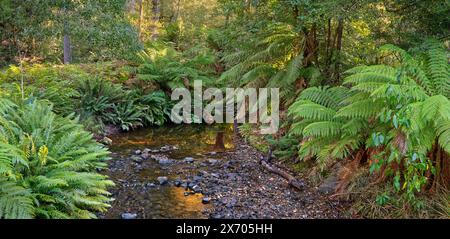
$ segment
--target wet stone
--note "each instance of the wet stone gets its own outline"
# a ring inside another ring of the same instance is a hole
[[[147,183],[145,186],[148,188],[153,188],[157,186],[153,183]]]
[[[214,165],[218,163],[218,160],[216,159],[208,159],[208,163],[212,165]]]
[[[164,184],[168,183],[168,177],[158,177],[157,179],[160,185],[164,185]]]
[[[201,193],[202,191],[201,187],[197,185],[196,184],[193,188],[192,186],[192,190],[196,193]]]
[[[142,163],[143,161],[143,159],[141,157],[137,156],[132,156],[130,159],[135,162],[138,163]]]
[[[135,213],[123,213],[122,215],[121,213],[121,218],[127,220],[135,219],[137,218],[137,214]]]
[[[181,180],[178,179],[174,181],[174,186],[179,187],[183,184],[182,183]]]
[[[140,155],[142,159],[146,160],[150,158],[150,155],[147,153],[143,153]]]
[[[163,159],[158,160],[158,163],[162,165],[168,165],[174,162],[172,160],[163,158]]]
[[[185,157],[184,160],[185,163],[193,163],[194,162],[194,158],[192,157]]]
[[[209,204],[211,202],[211,198],[207,197],[203,197],[205,198],[202,198],[202,203],[205,204]]]

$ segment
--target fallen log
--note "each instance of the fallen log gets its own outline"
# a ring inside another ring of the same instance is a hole
[[[284,171],[270,164],[265,160],[261,160],[261,165],[267,169],[268,171],[278,175],[282,177],[287,180],[289,185],[301,191],[303,191],[305,187],[305,183],[303,181],[296,178],[287,172]]]

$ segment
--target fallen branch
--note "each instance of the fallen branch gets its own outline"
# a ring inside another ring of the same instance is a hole
[[[301,191],[303,191],[305,187],[305,183],[303,181],[299,180],[290,174],[270,164],[265,160],[261,160],[261,165],[263,166],[269,171],[282,177],[288,181],[288,184],[297,189]]]

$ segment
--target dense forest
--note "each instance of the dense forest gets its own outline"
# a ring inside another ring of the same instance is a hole
[[[287,179],[294,191],[306,186],[311,191],[330,186],[332,192],[320,198],[342,202],[340,217],[367,218],[450,218],[450,38],[450,2],[445,0],[316,0],[53,0],[0,0],[0,218],[98,218],[108,211],[117,195],[111,192],[121,183],[105,172],[116,159],[110,148],[121,135],[150,128],[176,127],[171,121],[171,110],[175,103],[170,97],[173,90],[181,87],[193,90],[195,81],[201,80],[206,87],[224,88],[280,88],[280,131],[270,135],[259,134],[258,124],[241,123],[230,126],[216,125],[215,129],[233,128],[240,139],[263,156],[259,166],[251,169]],[[218,133],[215,143],[225,140]],[[238,157],[243,160],[250,156],[245,154]],[[209,198],[203,198],[203,203],[209,203]]]

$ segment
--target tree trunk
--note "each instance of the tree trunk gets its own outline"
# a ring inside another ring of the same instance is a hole
[[[342,43],[343,29],[343,19],[341,16],[338,21],[338,24],[336,32],[336,50],[340,51],[342,47]]]
[[[178,0],[175,7],[176,8],[174,12],[175,12],[173,17],[171,21],[174,23],[176,23],[178,20],[179,15],[180,11],[180,4],[181,0]]]
[[[325,67],[328,68],[330,64],[331,60],[331,53],[329,52],[332,52],[331,47],[331,41],[332,43],[331,34],[331,18],[328,19],[327,29],[326,46],[325,64]]]
[[[315,61],[316,57],[317,50],[316,31],[316,25],[314,24],[311,28],[310,30],[305,33],[306,37],[305,50],[304,48],[303,56],[304,54],[303,65],[304,67],[308,67],[312,65],[314,59]]]
[[[71,62],[71,48],[70,39],[69,35],[65,34],[64,37],[63,41],[63,45],[64,61],[63,59],[64,64],[70,64]]]
[[[136,0],[129,0],[127,3],[127,8],[128,12],[131,12],[129,13],[134,14],[136,11]]]
[[[139,0],[139,11],[138,28],[138,36],[141,41],[143,40],[142,37],[142,24],[144,12],[143,3],[144,0]]]
[[[225,149],[224,140],[224,132],[217,132],[216,137],[215,145],[215,149],[217,149],[221,150]]]
[[[159,35],[158,30],[158,26],[160,18],[160,0],[152,0],[152,19],[151,34],[151,38],[153,41],[157,40],[157,39]]]
[[[68,13],[67,8],[66,2],[64,2],[63,11],[64,16],[63,23],[63,63],[66,64],[70,64],[72,59],[71,50],[71,45],[67,20]]]
[[[335,71],[336,81],[339,82],[340,78],[341,53],[342,45],[342,40],[344,24],[343,19],[341,16],[338,21],[338,25],[336,29],[336,33],[335,42],[336,42],[335,47],[336,50],[335,55],[336,53]]]

